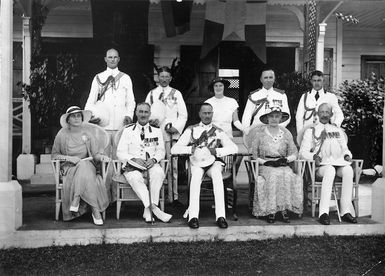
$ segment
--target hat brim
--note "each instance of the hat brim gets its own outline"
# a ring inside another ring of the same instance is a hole
[[[268,124],[268,116],[273,113],[275,112],[277,113],[281,113],[282,117],[281,118],[280,123],[282,123],[288,120],[290,116],[289,115],[288,113],[281,111],[282,112],[277,111],[273,111],[268,113],[267,113],[263,115],[260,117],[260,121],[265,124]]]
[[[191,158],[191,164],[195,166],[201,167],[202,168],[207,167],[213,164],[215,161],[216,160],[214,156],[212,155],[207,158],[208,159],[198,161],[198,160],[195,159],[193,155]]]
[[[90,106],[89,108],[92,114],[96,117],[100,119],[100,122],[97,124],[102,127],[106,127],[109,123],[110,119],[108,108],[105,103],[101,101],[97,101],[94,105]]]
[[[208,86],[208,90],[212,92],[214,92],[214,84],[219,82],[223,84],[225,89],[226,89],[230,86],[230,82],[229,81],[224,79],[219,79],[221,80],[215,80],[211,82]]]
[[[84,123],[88,122],[91,118],[92,114],[91,111],[87,110],[79,110],[78,112],[70,113],[66,113],[62,115],[61,114],[60,120],[60,124],[62,127],[63,128],[68,128],[69,126],[69,124],[67,122],[67,118],[70,114],[74,114],[80,112],[83,114],[83,123]]]

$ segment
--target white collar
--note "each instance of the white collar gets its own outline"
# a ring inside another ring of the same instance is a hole
[[[269,89],[264,88],[266,87],[263,87],[261,88],[268,92],[273,92],[274,90],[273,86]]]
[[[113,69],[112,69],[108,67],[107,67],[106,71],[108,74],[113,76],[114,78],[119,72],[119,71],[117,67]]]
[[[322,88],[318,91],[319,93],[319,95],[321,95],[325,94],[324,89]],[[311,94],[314,95],[315,95],[317,91],[313,88],[311,91]]]
[[[200,122],[199,126],[205,129],[211,129],[213,125],[211,124],[213,123],[211,123],[207,125],[203,124],[203,122]]]
[[[145,124],[147,125],[142,125],[138,122],[136,123],[138,128],[141,129],[143,127],[146,129],[150,128],[149,127],[149,123]]]

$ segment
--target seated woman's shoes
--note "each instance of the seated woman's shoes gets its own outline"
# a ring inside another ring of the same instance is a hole
[[[290,219],[286,211],[282,211],[281,213],[282,217],[282,221],[286,223],[290,223]]]
[[[325,213],[323,214],[319,217],[319,222],[324,225],[330,225],[330,219],[328,214]]]
[[[76,212],[75,213],[79,211],[80,199],[79,197],[75,197],[72,202],[69,210],[72,212]]]
[[[223,229],[228,228],[228,224],[225,218],[223,217],[219,217],[216,222],[216,223],[218,227]]]
[[[275,215],[273,214],[271,214],[267,216],[267,222],[270,223],[274,223],[275,221]]]
[[[93,222],[94,224],[99,226],[103,225],[103,220],[99,211],[93,210],[92,209],[92,214]]]
[[[155,204],[152,204],[152,211],[155,216],[163,222],[169,222],[171,220],[172,216],[171,214],[168,214],[159,209]]]
[[[192,218],[193,219],[189,220],[188,225],[190,228],[195,229],[199,228],[199,222],[198,218],[194,218],[196,217]]]
[[[357,223],[357,219],[350,214],[351,213],[347,213],[341,217],[342,221],[350,223]]]

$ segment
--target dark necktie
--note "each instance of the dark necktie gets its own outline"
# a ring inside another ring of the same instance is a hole
[[[140,136],[141,140],[144,140],[145,136],[144,127],[142,127],[141,130]]]
[[[316,102],[318,100],[319,96],[319,92],[317,90],[315,96]]]

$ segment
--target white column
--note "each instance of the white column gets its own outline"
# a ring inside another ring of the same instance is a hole
[[[1,47],[0,86],[0,130],[0,154],[1,158],[0,167],[0,232],[13,231],[22,225],[22,199],[21,186],[15,181],[11,181],[12,165],[12,100],[13,76],[13,1],[1,1],[0,13],[1,35],[0,43]]]
[[[343,41],[343,25],[341,20],[336,19],[336,24],[337,28],[336,33],[336,80],[334,83],[337,89],[342,82],[342,69]]]
[[[320,23],[319,26],[319,34],[317,42],[316,59],[316,70],[322,71],[323,73],[324,59],[324,41],[326,30],[327,23]]]
[[[1,156],[0,169],[0,181],[7,181],[11,180],[12,167],[12,100],[13,78],[13,41],[12,37],[13,33],[13,20],[12,1],[1,1],[1,7],[0,9],[1,19],[1,70],[0,109],[0,129],[3,129],[0,133],[0,152]]]
[[[22,81],[26,84],[30,84],[30,73],[31,51],[31,45],[30,22],[30,17],[22,17],[23,23],[23,77]],[[27,154],[31,154],[31,116],[29,106],[29,101],[24,99],[23,100],[23,114],[22,119],[23,117],[22,128],[22,153]]]

